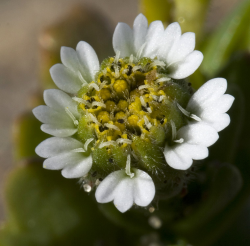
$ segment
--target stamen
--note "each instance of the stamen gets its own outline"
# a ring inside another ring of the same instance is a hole
[[[172,142],[179,143],[183,143],[184,141],[184,139],[182,138],[178,139],[180,140],[175,140]]]
[[[94,139],[95,138],[91,138],[87,140],[84,145],[84,148],[87,152],[87,150],[89,143],[93,141]]]
[[[193,114],[191,114],[190,117],[191,118],[199,122],[200,120],[201,122],[201,118]]]
[[[151,68],[155,66],[165,67],[166,65],[163,61],[155,60],[151,63],[150,68]]]
[[[159,102],[161,102],[164,98],[166,96],[161,95],[159,98]]]
[[[99,89],[100,87],[100,91],[108,82],[107,81],[103,81],[100,86]]]
[[[174,141],[176,138],[176,128],[175,124],[171,119],[170,122],[172,130],[172,140]]]
[[[146,116],[142,117],[144,118],[145,124],[148,129],[150,129],[152,126],[152,124],[151,124]]]
[[[76,148],[78,149],[73,149],[72,152],[86,152],[85,149],[81,148]]]
[[[105,77],[107,74],[107,69],[105,68],[102,72]]]
[[[121,143],[132,144],[132,140],[128,139],[126,139],[120,138],[115,141],[119,144]]]
[[[122,74],[126,74],[129,70],[130,69],[124,69],[122,72]]]
[[[104,103],[95,101],[92,103],[92,106],[99,106],[105,108],[106,108],[106,105]]]
[[[84,78],[83,77],[80,71],[78,69],[77,74],[78,76],[82,83],[83,83],[82,86],[84,86],[88,84]]]
[[[134,72],[142,68],[140,67],[142,66],[134,66],[132,70]]]
[[[92,121],[98,125],[100,125],[99,121],[97,119],[93,114],[89,113],[88,115],[91,119],[91,121]]]
[[[136,160],[139,160],[138,156],[133,152],[135,151],[131,151],[131,153]]]
[[[89,84],[89,88],[93,87],[96,91],[99,91],[100,89],[98,85],[94,83],[90,83],[92,84]]]
[[[113,129],[119,131],[121,130],[116,126],[108,123],[106,123],[103,125],[111,129]]]
[[[134,60],[133,54],[131,54],[129,59],[129,63],[131,66]]]
[[[147,107],[147,111],[150,113],[152,113],[152,111],[150,107]]]
[[[72,113],[68,108],[67,106],[65,109],[66,112],[73,121],[75,126],[78,126],[79,121],[78,123],[78,121]]]
[[[75,97],[72,98],[72,99],[77,102],[80,103],[90,106],[92,105],[87,101],[81,98]]]
[[[131,167],[131,160],[130,153],[127,157],[126,166],[125,171],[128,176],[130,176],[130,178],[133,178],[134,177],[134,173],[131,173],[131,169],[130,171]]]
[[[140,59],[143,51],[146,45],[146,43],[144,43],[140,48],[137,53],[136,56],[137,59]]]
[[[197,121],[201,121],[201,119],[197,116],[193,114],[192,114],[186,110],[179,104],[177,102],[177,106],[182,113],[186,116],[191,118]]]
[[[120,55],[120,51],[118,50],[116,50],[116,55],[114,61],[114,63],[118,63]]]
[[[172,79],[167,77],[163,77],[158,79],[155,81],[157,83],[170,81]]]
[[[100,144],[98,148],[101,148],[112,145],[115,146],[116,144],[116,142],[112,140],[111,141],[103,142]]]
[[[115,72],[115,76],[114,74],[115,78],[119,78],[120,74],[119,69],[117,65],[114,66]]]
[[[143,97],[141,95],[140,97],[141,105],[145,107],[146,107],[146,103]]]
[[[142,85],[138,87],[139,90],[146,89],[146,88],[150,88],[150,86],[148,85]]]

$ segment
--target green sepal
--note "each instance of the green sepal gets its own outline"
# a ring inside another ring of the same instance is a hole
[[[164,145],[166,137],[166,133],[164,127],[163,127],[159,125],[157,126],[152,126],[150,129],[149,138],[153,140],[151,141],[160,147],[164,147]]]
[[[184,80],[174,80],[173,82],[169,82],[162,86],[162,89],[166,94],[168,96],[174,101],[178,102],[181,106],[185,108],[186,107],[189,100],[190,99],[193,92],[192,87]]]
[[[80,139],[83,143],[87,141],[88,139],[93,138],[95,139],[96,135],[95,136],[95,131],[93,127],[89,125],[88,124],[89,121],[86,116],[82,116],[79,121],[78,127],[78,131],[77,134]]]

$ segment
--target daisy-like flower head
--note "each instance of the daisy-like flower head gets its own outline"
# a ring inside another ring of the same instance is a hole
[[[229,95],[224,95],[227,82],[223,79],[215,79],[208,82],[195,93],[185,79],[197,69],[203,58],[201,52],[194,50],[195,42],[193,33],[186,33],[182,35],[179,24],[174,22],[164,30],[163,25],[160,21],[155,21],[148,26],[146,18],[140,14],[135,20],[133,30],[127,25],[123,23],[119,23],[115,31],[113,39],[113,45],[116,56],[105,59],[100,65],[97,55],[91,46],[83,41],[79,42],[75,50],[71,48],[61,47],[61,54],[62,64],[56,64],[50,70],[52,78],[60,90],[47,90],[44,94],[44,99],[47,106],[40,106],[34,109],[33,113],[43,123],[41,130],[54,136],[41,143],[36,149],[37,154],[45,158],[44,168],[51,169],[62,169],[62,175],[67,178],[79,178],[88,192],[97,185],[96,198],[98,202],[103,203],[112,201],[121,212],[125,212],[134,204],[145,207],[151,203],[155,195],[155,191],[164,192],[167,186],[175,180],[183,177],[183,171],[177,170],[186,170],[193,164],[193,160],[205,159],[208,155],[208,147],[216,142],[218,138],[218,132],[229,124],[230,119],[226,112],[232,105],[233,97]]]

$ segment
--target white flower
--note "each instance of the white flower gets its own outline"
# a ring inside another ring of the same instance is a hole
[[[42,105],[37,107],[33,109],[33,113],[37,119],[44,123],[41,127],[41,130],[47,133],[57,137],[65,137],[73,135],[77,132],[77,126],[78,122],[77,120],[79,117],[79,113],[77,109],[77,103],[72,100],[72,98],[65,93],[59,90],[51,89],[44,91],[44,100],[47,106]]]
[[[226,79],[222,78],[217,78],[210,80],[200,87],[193,95],[189,101],[186,110],[197,116],[203,121],[215,128],[218,132],[222,130],[229,125],[230,121],[230,117],[226,113],[230,108],[234,100],[234,97],[228,94],[224,94],[227,88],[227,83]]]
[[[141,170],[133,168],[133,173],[130,173],[130,156],[128,156],[126,170],[122,170],[113,172],[106,177],[100,184],[97,189],[95,194],[96,200],[100,203],[105,203],[109,202],[114,201],[114,204],[119,211],[123,213],[130,209],[134,203],[140,206],[144,207],[149,205],[153,199],[155,195],[155,187],[152,178],[145,172]]]
[[[145,16],[141,14],[139,14],[134,21],[133,30],[125,23],[119,23],[115,30],[113,38],[113,45],[115,52],[119,51],[121,57],[130,57],[131,54],[139,58],[144,57],[157,58],[165,63],[169,70],[169,77],[176,79],[180,79],[185,78],[192,74],[200,65],[203,59],[203,54],[199,51],[194,51],[195,45],[195,34],[190,32],[181,35],[181,30],[180,25],[176,22],[169,25],[165,30],[162,21],[154,21],[148,26],[148,22]]]
[[[50,70],[51,75],[53,80],[58,87],[62,90],[66,92],[75,94],[81,89],[83,85],[87,84],[94,80],[96,72],[98,72],[99,68],[99,61],[97,56],[94,50],[88,43],[82,41],[77,44],[76,50],[68,47],[61,47],[61,59],[63,64],[57,64],[53,66]]]
[[[92,166],[92,156],[84,153],[88,147],[75,139],[67,137],[63,138],[53,137],[48,139],[47,139],[38,145],[36,149],[36,153],[40,156],[47,159],[44,161],[43,166],[44,168],[54,170],[58,170],[62,169],[62,175],[66,178],[78,178],[82,177],[88,173]]]
[[[164,154],[166,161],[168,165],[175,169],[185,170],[189,168],[192,164],[194,160],[200,160],[206,158],[208,155],[208,151],[207,147],[211,146],[213,144],[217,141],[219,137],[217,131],[212,127],[205,123],[201,122],[192,123],[180,128],[177,133],[175,143],[171,146],[167,144],[166,145],[164,150]]]

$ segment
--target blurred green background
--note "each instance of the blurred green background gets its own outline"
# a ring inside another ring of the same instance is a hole
[[[60,245],[72,245],[72,237],[80,245],[92,245],[91,233],[85,242],[81,242],[79,227],[93,231],[98,235],[94,245],[130,245],[128,238],[136,243],[139,237],[146,242],[145,245],[155,246],[159,235],[152,231],[144,217],[133,213],[126,218],[114,212],[111,207],[98,207],[95,201],[77,188],[74,195],[70,191],[78,187],[76,180],[67,180],[60,177],[60,172],[56,173],[42,170],[40,160],[34,158],[34,146],[46,136],[38,132],[39,124],[28,111],[42,102],[40,89],[48,88],[52,86],[48,71],[49,67],[58,62],[59,47],[63,45],[75,47],[76,42],[83,39],[88,42],[95,48],[100,59],[112,54],[111,37],[117,22],[126,22],[131,26],[137,14],[142,10],[150,20],[159,19],[166,21],[179,21],[183,31],[194,31],[197,35],[198,48],[206,55],[202,67],[191,77],[193,86],[198,88],[206,80],[216,76],[226,77],[230,83],[229,90],[237,99],[231,114],[235,117],[228,129],[221,134],[220,142],[211,149],[210,162],[205,169],[200,171],[198,183],[206,190],[207,194],[198,193],[196,198],[197,187],[190,187],[190,199],[205,199],[206,205],[197,210],[192,217],[175,225],[169,226],[173,206],[183,206],[182,202],[178,201],[174,204],[166,204],[169,216],[158,211],[158,216],[163,216],[170,231],[161,231],[160,236],[174,238],[176,233],[198,245],[235,245],[234,237],[237,233],[237,245],[242,246],[250,244],[250,239],[245,236],[250,229],[250,202],[246,203],[246,194],[249,194],[248,170],[246,166],[250,165],[248,154],[250,150],[248,137],[250,134],[245,122],[249,122],[249,113],[248,104],[243,94],[248,91],[250,65],[249,54],[235,52],[249,49],[250,43],[250,2],[245,0],[177,0],[173,1],[163,0],[142,0],[144,7],[135,0],[17,0],[0,0],[1,39],[0,44],[0,98],[1,102],[0,133],[0,190],[1,194],[0,207],[0,220],[2,224],[7,218],[9,226],[5,227],[0,235],[0,244],[9,245]],[[185,200],[184,216],[192,213],[197,204],[193,207],[188,207],[190,201]],[[204,188],[210,182],[201,180],[203,173],[209,173],[212,185]],[[49,217],[58,222],[56,225],[44,226]],[[164,8],[154,9],[153,2],[163,4]],[[105,226],[117,235],[109,234],[101,229]],[[8,212],[7,216],[4,207],[5,202],[4,197],[8,200]],[[130,228],[125,235],[122,235],[121,228]],[[39,198],[44,196],[48,199],[41,204]],[[70,31],[77,33],[73,38],[69,38]],[[167,10],[172,8],[175,2],[175,13]],[[89,207],[93,207],[95,213],[88,212]],[[134,224],[133,219],[138,217],[138,224]],[[185,241],[180,241],[178,245],[186,245]],[[49,185],[44,181],[53,180]],[[245,129],[244,136],[239,131]],[[232,218],[235,226],[231,228]],[[107,239],[109,243],[100,244]],[[98,221],[98,227],[92,221]],[[62,209],[58,214],[58,206]],[[65,217],[60,221],[62,213]],[[68,227],[63,224],[68,221]],[[221,162],[232,163],[226,165]],[[228,231],[224,235],[225,227]],[[14,152],[13,141],[16,147]],[[84,207],[78,205],[85,203]],[[153,243],[149,245],[151,238]],[[223,177],[225,182],[220,181]]]

